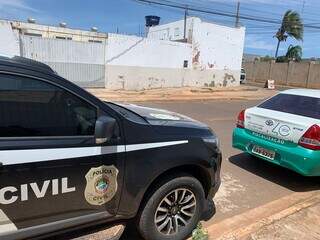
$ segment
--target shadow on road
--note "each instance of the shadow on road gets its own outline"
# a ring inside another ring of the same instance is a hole
[[[320,190],[320,177],[306,177],[298,174],[290,170],[257,158],[246,153],[240,153],[242,154],[235,155],[229,158],[229,161],[233,164],[245,170],[265,179],[272,182],[282,186],[292,191],[297,192],[305,192],[315,190]]]
[[[129,222],[131,223],[128,223],[124,232],[121,238],[119,239],[122,240],[144,240],[139,234],[136,229],[133,222]]]

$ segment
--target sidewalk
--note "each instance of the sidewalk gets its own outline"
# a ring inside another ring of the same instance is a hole
[[[180,88],[173,88],[157,89],[137,91],[114,90],[102,89],[86,89],[90,92],[101,99],[106,101],[125,102],[133,102],[156,101],[179,101],[202,100],[261,100],[269,97],[276,94],[278,92],[275,90],[270,90],[262,88],[250,86],[243,85],[238,87],[216,88],[192,88],[188,87]]]
[[[319,190],[314,192],[302,193],[295,193],[291,195],[267,204],[266,205],[232,218],[207,227],[209,234],[211,240],[303,240],[320,240],[320,194]]]

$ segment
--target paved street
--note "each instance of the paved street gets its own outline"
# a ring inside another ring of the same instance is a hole
[[[178,102],[166,102],[142,103],[146,106],[162,108],[181,113],[206,123],[220,136],[223,153],[223,158],[222,175],[223,183],[215,199],[217,207],[217,213],[215,217],[205,224],[206,227],[232,217],[264,205],[271,202],[285,197],[294,193],[302,193],[320,189],[320,178],[308,178],[300,176],[290,171],[259,160],[242,153],[232,148],[231,144],[232,130],[234,128],[237,115],[240,110],[256,105],[257,101],[234,101],[200,101]],[[125,240],[140,239],[134,236],[133,232],[129,227],[121,239]]]

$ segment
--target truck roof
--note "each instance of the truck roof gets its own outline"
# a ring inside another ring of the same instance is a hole
[[[55,72],[52,68],[45,64],[34,60],[18,56],[11,57],[1,56],[0,57],[0,65],[12,66],[17,67],[25,68],[36,71],[46,73],[55,74]]]
[[[281,93],[286,94],[296,95],[303,96],[318,98],[320,98],[320,90],[310,89],[289,89],[291,90],[286,90],[281,92]]]

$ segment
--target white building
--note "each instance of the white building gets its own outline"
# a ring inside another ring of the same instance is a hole
[[[11,55],[19,55],[47,63],[62,76],[83,86],[90,87],[106,87],[112,89],[125,89],[136,90],[156,88],[189,86],[193,87],[216,86],[234,86],[239,85],[244,42],[245,29],[228,27],[205,22],[198,18],[187,18],[186,42],[184,38],[184,20],[149,28],[148,38],[133,36],[103,33],[51,26],[13,21],[0,20],[0,54]]]
[[[192,66],[194,69],[207,70],[213,70],[221,80],[221,77],[231,80],[238,83],[241,69],[244,46],[245,34],[245,28],[243,27],[236,28],[205,22],[196,17],[191,17],[187,19],[186,26],[186,30],[184,30],[184,22],[183,20],[163,25],[156,26],[149,29],[148,36],[149,38],[165,40],[178,41],[180,42],[184,40],[188,43],[192,44],[193,53],[192,62]],[[184,39],[184,32],[186,32],[186,39]]]

